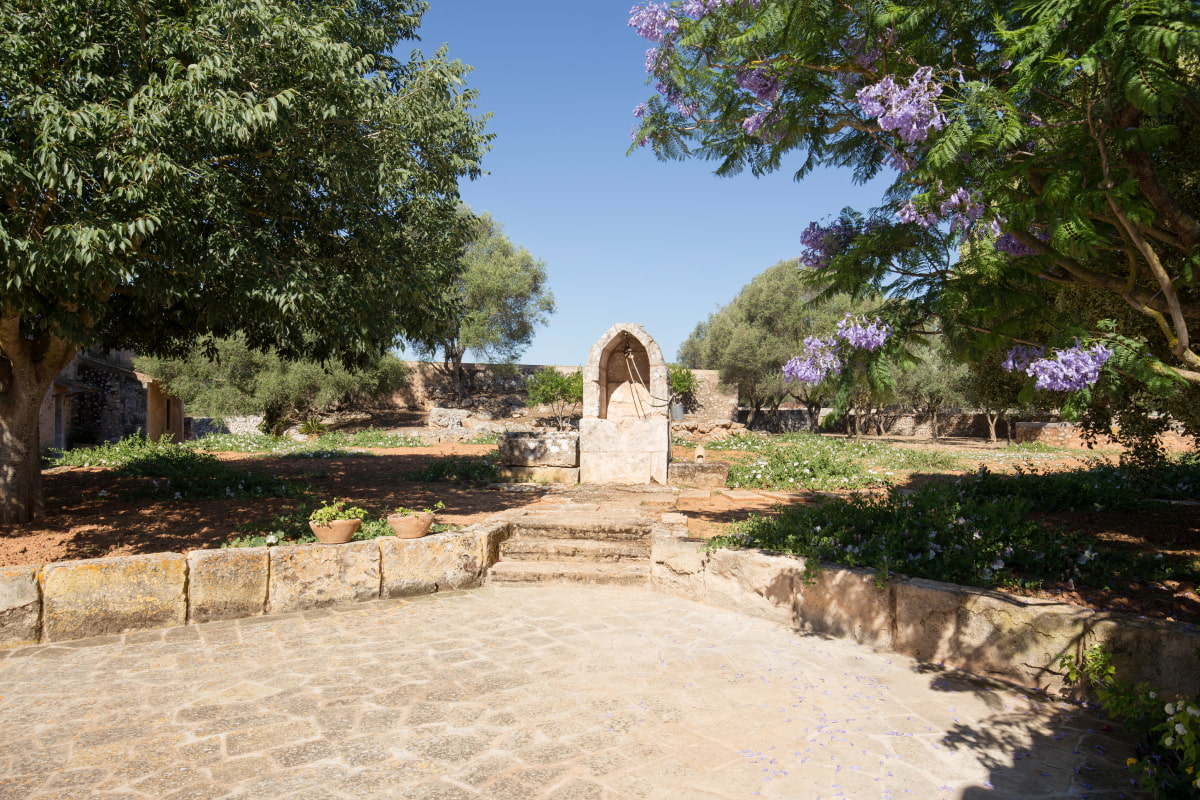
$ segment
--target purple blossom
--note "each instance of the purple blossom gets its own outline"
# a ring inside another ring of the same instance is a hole
[[[712,12],[726,7],[738,5],[748,6],[757,10],[761,4],[761,0],[685,0],[682,7],[683,13],[696,19],[700,19]]]
[[[996,251],[1016,256],[1038,255],[1039,251],[1019,240],[1012,234],[1006,233],[994,239],[993,246]],[[1034,233],[1035,237],[1044,242],[1048,242],[1050,238],[1048,233],[1039,231]]]
[[[1018,345],[1010,350],[1005,361],[1001,365],[1003,369],[1009,372],[1019,371],[1026,372],[1029,365],[1034,361],[1042,358],[1044,354],[1043,347]]]
[[[1036,378],[1036,388],[1042,390],[1065,391],[1077,391],[1092,385],[1098,380],[1100,370],[1112,355],[1112,351],[1100,343],[1088,348],[1080,347],[1078,342],[1075,346],[1057,351],[1053,358],[1043,358],[1032,361],[1025,370],[1030,376]]]
[[[628,25],[635,28],[638,35],[652,42],[661,43],[679,30],[679,22],[674,11],[667,3],[657,4],[650,2],[645,7],[637,6],[631,7]]]
[[[897,217],[903,222],[908,222],[915,223],[926,229],[936,224],[939,219],[937,215],[931,212],[923,214],[919,212],[914,202],[910,200],[897,213]]]
[[[960,231],[965,233],[984,213],[985,208],[979,200],[978,194],[960,187],[942,202],[939,209],[939,217],[951,216],[951,232]]]
[[[906,86],[900,87],[890,75],[884,77],[880,82],[858,90],[856,98],[865,115],[877,118],[881,129],[895,132],[907,143],[923,142],[932,130],[941,130],[947,123],[945,115],[938,109],[936,100],[942,91],[941,86],[932,79],[932,67],[921,67],[909,80]]]
[[[804,265],[814,270],[827,267],[833,257],[843,250],[859,235],[868,231],[869,227],[861,227],[846,216],[841,216],[827,227],[813,221],[802,233],[800,239],[803,249],[799,258]]]
[[[755,95],[758,100],[767,103],[773,103],[779,94],[780,88],[780,82],[765,69],[754,69],[739,72],[734,78],[739,86]]]
[[[633,109],[633,116],[636,118],[643,118],[647,112],[647,107],[645,103],[640,103]]]
[[[841,361],[838,355],[836,339],[832,337],[825,339],[809,335],[804,341],[804,351],[802,355],[791,358],[783,368],[783,373],[786,381],[813,384],[821,383],[828,377],[840,374],[841,368]]]
[[[891,335],[892,329],[877,316],[873,321],[868,322],[865,317],[857,318],[848,313],[844,319],[837,326],[837,336],[845,341],[853,347],[873,351],[882,346]]]
[[[755,134],[763,126],[773,109],[763,109],[746,118],[742,121],[741,125],[747,134]]]

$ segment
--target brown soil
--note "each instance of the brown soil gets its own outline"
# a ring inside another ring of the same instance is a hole
[[[105,468],[65,468],[45,471],[46,515],[30,525],[0,525],[0,567],[75,559],[217,547],[236,534],[239,523],[267,519],[301,504],[299,499],[280,498],[189,501],[152,499],[135,495],[146,479],[118,477]],[[553,501],[557,488],[526,486],[519,491],[484,486],[417,482],[404,477],[436,458],[449,455],[483,456],[494,446],[444,443],[428,447],[371,451],[375,456],[320,459],[266,458],[229,452],[217,456],[244,469],[269,473],[311,486],[320,497],[345,499],[378,515],[399,505],[418,508],[445,503],[438,522],[463,525],[479,522],[500,511]],[[1200,558],[1200,504],[1165,504],[1161,511],[1087,512],[1042,516],[1045,523],[1078,529],[1127,549]],[[1035,593],[1081,606],[1200,624],[1200,596],[1193,585],[1172,582],[1085,587],[1066,584]],[[688,517],[691,535],[708,538],[751,513],[768,514],[781,503],[813,502],[814,495],[773,493],[685,493],[676,504]],[[963,458],[965,472],[984,464],[994,472],[1011,472],[1020,459],[985,443],[969,440],[944,441],[936,445],[900,440],[902,446],[948,449]],[[1040,456],[1031,465],[1039,471],[1073,467],[1096,454]],[[916,474],[896,477],[905,486],[914,486],[946,475]],[[744,454],[709,450],[709,460],[731,460]],[[675,458],[691,459],[692,448],[675,447]]]

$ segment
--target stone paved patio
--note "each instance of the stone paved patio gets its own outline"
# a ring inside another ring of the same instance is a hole
[[[341,798],[485,799],[573,798],[917,798],[1115,798],[1129,787],[1123,762],[1131,750],[1085,713],[840,641],[799,636],[771,623],[634,588],[556,586],[500,587],[357,605],[345,609],[200,625],[0,652],[0,798],[332,799]]]

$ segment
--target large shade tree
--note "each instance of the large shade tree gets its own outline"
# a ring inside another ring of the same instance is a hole
[[[443,56],[393,56],[393,49],[415,36],[425,4],[416,0],[356,2],[265,0],[17,0],[0,4],[0,333],[0,522],[22,522],[38,512],[41,503],[37,410],[53,378],[81,346],[121,347],[161,355],[183,354],[197,339],[244,334],[255,347],[272,348],[285,357],[336,358],[350,365],[375,359],[400,337],[432,341],[453,314],[453,300],[441,289],[455,277],[464,234],[456,209],[458,180],[476,175],[487,138],[462,82],[466,67]]]
[[[718,173],[769,172],[794,163],[799,178],[821,165],[848,166],[860,181],[888,171],[895,178],[884,207],[866,219],[850,215],[810,226],[802,240],[805,261],[826,270],[836,289],[884,288],[941,317],[944,330],[974,331],[979,347],[1013,347],[1050,322],[1057,335],[1032,342],[1060,348],[1076,373],[1049,386],[1077,388],[1093,379],[1101,341],[1114,354],[1114,365],[1131,374],[1200,386],[1200,349],[1192,338],[1200,310],[1200,5],[1184,0],[989,0],[969,4],[944,0],[685,0],[636,7],[629,23],[654,44],[645,61],[658,94],[636,109],[635,145],[649,145],[661,158],[699,157],[716,161]],[[1154,342],[1136,338],[1053,303],[1062,284],[1107,293],[1153,324]],[[1032,325],[1011,314],[1003,327],[991,324],[999,307],[1027,312]],[[948,237],[963,238],[962,258],[943,259]],[[1023,289],[998,297],[990,290],[1000,284]]]

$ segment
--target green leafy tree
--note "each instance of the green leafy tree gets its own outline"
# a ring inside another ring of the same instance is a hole
[[[274,433],[289,423],[305,419],[311,415],[338,410],[370,407],[390,399],[403,385],[407,377],[407,367],[395,355],[387,354],[361,369],[349,370],[335,361],[324,365],[312,361],[283,359],[275,352],[264,352],[251,348],[242,336],[215,341],[215,354],[196,347],[186,358],[139,357],[135,361],[136,369],[161,379],[169,391],[181,399],[194,416],[227,417],[237,415],[262,415],[264,430]]]
[[[581,370],[564,374],[552,367],[543,367],[535,372],[526,382],[527,405],[531,406],[546,405],[550,406],[554,414],[558,431],[567,430],[570,413],[579,406],[583,398],[583,379]]]
[[[263,0],[110,0],[0,3],[0,181],[2,185],[0,335],[0,522],[25,522],[42,507],[36,414],[51,381],[81,346],[123,347],[147,354],[181,355],[199,339],[244,333],[253,346],[289,357],[363,364],[377,358],[399,338],[435,341],[455,309],[443,287],[455,279],[464,233],[457,211],[457,181],[476,174],[489,137],[471,112],[473,93],[462,88],[466,67],[443,56],[391,56],[404,41],[414,39],[425,4],[416,0],[280,3]]]
[[[465,397],[469,390],[466,374],[462,366],[465,353],[470,350],[491,361],[515,362],[530,344],[537,326],[546,324],[555,307],[554,297],[548,286],[548,277],[544,263],[524,248],[515,246],[504,234],[502,226],[486,213],[476,217],[465,211],[471,222],[471,236],[462,259],[462,270],[454,291],[461,311],[436,344],[443,354],[444,368],[460,397]]]
[[[833,401],[837,384],[832,380],[815,385],[784,382],[781,368],[799,349],[805,336],[827,334],[849,311],[864,312],[867,304],[854,304],[847,294],[836,295],[816,303],[820,290],[813,286],[808,271],[800,268],[796,259],[776,264],[758,275],[731,301],[699,324],[681,346],[678,356],[683,363],[695,369],[718,370],[721,383],[738,387],[740,403],[751,408],[751,424],[766,408],[777,424],[778,407],[792,398],[805,405],[810,423],[814,428],[822,406]]]
[[[824,165],[851,166],[858,181],[890,170],[896,177],[883,208],[866,219],[849,215],[810,227],[802,238],[805,262],[830,273],[836,290],[886,287],[924,313],[940,315],[942,330],[974,331],[990,347],[1009,346],[1052,317],[1055,335],[1041,341],[1058,348],[1104,341],[1127,374],[1152,372],[1200,386],[1200,350],[1189,336],[1200,314],[1200,191],[1200,6],[1187,0],[1028,0],[966,4],[940,0],[816,4],[802,0],[722,3],[678,2],[636,9],[630,22],[657,45],[646,62],[660,93],[636,112],[642,119],[634,138],[663,158],[699,157],[716,161],[718,174],[779,170],[790,153],[800,155],[797,179]],[[1162,348],[1143,346],[1134,337],[1055,304],[1058,286],[1093,288],[1123,303],[1151,324]],[[999,305],[1020,311],[1003,331],[979,324]],[[958,259],[929,258],[963,235],[972,243]]]
[[[944,341],[940,337],[932,342],[922,342],[911,350],[911,360],[904,364],[896,376],[896,398],[900,402],[929,417],[931,425],[931,438],[935,441],[939,440],[938,416],[941,410],[947,407],[960,407],[965,401],[965,391],[968,378],[968,367],[952,357]]]

